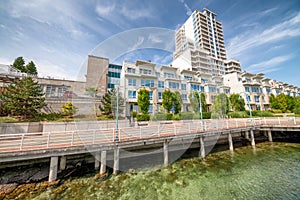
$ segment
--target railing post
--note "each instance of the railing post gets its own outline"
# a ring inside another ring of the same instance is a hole
[[[294,125],[296,125],[297,124],[295,115],[294,117]]]
[[[236,123],[236,127],[237,129],[238,125],[237,119],[235,119]]]
[[[280,118],[281,117],[278,117],[279,125],[281,125]]]
[[[96,131],[97,130],[93,130],[93,144],[95,144]]]
[[[247,119],[244,119],[244,126],[247,127]]]
[[[48,132],[47,144],[47,148],[49,148],[50,142],[50,138],[51,132]]]
[[[22,150],[24,138],[25,134],[23,132],[22,137],[20,145],[20,150]]]
[[[191,123],[188,123],[188,128],[190,134],[191,132]]]
[[[141,126],[139,127],[140,129],[139,133],[140,131],[140,140],[142,137],[142,127]]]
[[[72,131],[72,135],[71,146],[73,146],[74,140],[74,132],[76,131]]]
[[[266,121],[266,117],[264,117],[264,124],[266,125],[267,124]]]
[[[112,136],[113,136],[112,140],[114,143],[115,139],[115,128],[112,128],[112,134],[113,132]]]
[[[174,124],[174,133],[176,136],[176,124]]]
[[[158,129],[157,133],[159,136],[160,130],[160,122],[158,125]]]
[[[118,137],[118,141],[121,141],[121,129],[119,127],[117,131]]]
[[[229,125],[228,118],[226,121],[227,129],[229,129]]]

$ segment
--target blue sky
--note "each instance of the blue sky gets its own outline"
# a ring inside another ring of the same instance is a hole
[[[47,76],[70,79],[76,79],[89,54],[95,53],[95,48],[116,35],[131,30],[146,27],[156,27],[174,31],[183,24],[194,9],[201,10],[205,7],[217,13],[217,19],[222,22],[227,53],[227,57],[237,59],[241,62],[243,69],[253,73],[263,72],[268,77],[295,85],[300,86],[300,0],[255,0],[251,1],[241,0],[196,0],[154,0],[150,1],[142,0],[102,1],[90,0],[86,1],[78,0],[32,0],[28,1],[16,0],[1,0],[0,5],[0,63],[11,64],[16,57],[23,56],[27,62],[32,60],[36,63],[40,76]],[[126,54],[112,60],[118,62],[123,59],[133,60],[138,59],[151,60],[158,63],[167,64],[171,61],[171,54],[170,49],[141,49],[130,52]],[[105,48],[106,52],[116,50],[116,40]],[[137,45],[144,40],[139,35],[136,39]],[[126,42],[117,40],[126,44]]]

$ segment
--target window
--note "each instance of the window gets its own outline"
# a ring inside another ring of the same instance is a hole
[[[148,112],[150,114],[152,114],[153,110],[153,106],[154,105],[150,104]]]
[[[192,76],[184,75],[184,79],[187,80],[192,80],[194,78]]]
[[[257,103],[261,102],[259,100],[259,96],[254,96],[255,102]]]
[[[158,88],[164,88],[164,81],[158,81]]]
[[[251,79],[249,78],[247,78],[245,79],[247,83],[250,83],[251,81]]]
[[[181,84],[181,90],[186,90],[186,84]]]
[[[252,87],[252,92],[259,93],[260,92],[260,88],[256,87]]]
[[[136,79],[128,79],[128,86],[136,86]]]
[[[135,100],[136,96],[136,91],[129,90],[128,93],[128,98],[134,98]]]
[[[225,94],[229,94],[230,93],[230,89],[224,89]]]
[[[246,95],[247,101],[247,102],[251,102],[251,96],[250,95]]]
[[[147,76],[147,74],[151,75],[152,74],[152,70],[148,69],[140,69],[140,74],[146,74]]]
[[[161,100],[162,98],[162,92],[158,92],[158,99]]]
[[[187,94],[182,94],[182,100],[187,100]]]
[[[245,92],[250,92],[250,88],[249,87],[245,87]]]
[[[216,93],[216,91],[217,91],[215,87],[211,87],[210,85],[209,90],[209,92]]]
[[[149,93],[149,100],[153,100],[153,92],[151,90]]]
[[[169,82],[169,88],[174,89],[179,89],[179,83],[173,82]]]
[[[141,82],[141,86],[144,86],[153,88],[154,86],[154,80],[148,80],[142,79]]]
[[[114,72],[109,71],[108,73],[108,77],[111,77],[120,78],[120,74],[122,73]]]
[[[217,96],[212,95],[211,98],[212,102],[214,102],[216,97]]]
[[[130,73],[136,74],[135,73],[135,69],[133,68],[127,68],[127,72]]]
[[[270,88],[266,88],[267,95],[268,94],[272,93],[271,92],[271,89]]]
[[[175,78],[175,75],[172,73],[170,73],[164,72],[164,77],[167,78]]]
[[[160,76],[160,73],[158,72],[155,73],[157,78],[161,77]]]

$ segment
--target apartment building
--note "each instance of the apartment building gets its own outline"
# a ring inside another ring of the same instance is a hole
[[[198,67],[193,61],[197,60],[198,52],[194,55],[196,50],[202,53],[204,51],[206,55],[201,57],[209,60],[209,64],[208,66],[210,73],[214,76],[221,75],[225,74],[225,66],[224,62],[226,59],[226,52],[224,42],[224,37],[223,32],[222,23],[216,20],[216,14],[209,10],[205,8],[202,12],[195,10],[188,19],[177,31],[175,35],[175,51],[173,56],[174,60],[173,65],[177,66],[179,62],[179,68],[180,66],[180,61],[175,61],[178,59],[181,60],[185,60],[187,57],[191,60],[190,65],[194,68],[198,68],[199,73],[203,73],[200,67],[207,68],[206,64],[199,63]],[[186,53],[186,51],[193,51],[195,52]]]
[[[200,76],[195,71],[176,68],[172,66],[159,66],[151,62],[141,61],[137,60],[135,63],[124,61],[120,81],[120,85],[119,89],[125,100],[125,109],[126,115],[130,115],[131,112],[139,110],[137,103],[138,91],[143,88],[146,88],[150,93],[150,106],[149,113],[153,113],[162,112],[162,93],[167,89],[180,92],[182,99],[182,111],[191,111],[189,96],[193,91],[202,92],[205,94],[208,109],[211,109],[211,106],[217,94],[224,93],[230,94],[230,88],[223,85],[223,77],[217,77],[207,76],[209,77]]]

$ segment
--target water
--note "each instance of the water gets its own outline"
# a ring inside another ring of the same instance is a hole
[[[262,143],[257,145],[255,150],[248,146],[236,149],[233,154],[229,151],[220,152],[212,154],[203,159],[194,158],[181,160],[165,168],[153,168],[137,172],[128,172],[102,180],[94,176],[78,178],[71,180],[66,180],[61,184],[46,188],[40,184],[36,184],[26,189],[18,188],[15,192],[15,196],[11,196],[6,198],[33,199],[139,199],[205,199],[296,199],[300,199],[300,144],[284,143]],[[18,193],[17,190],[23,190]]]

